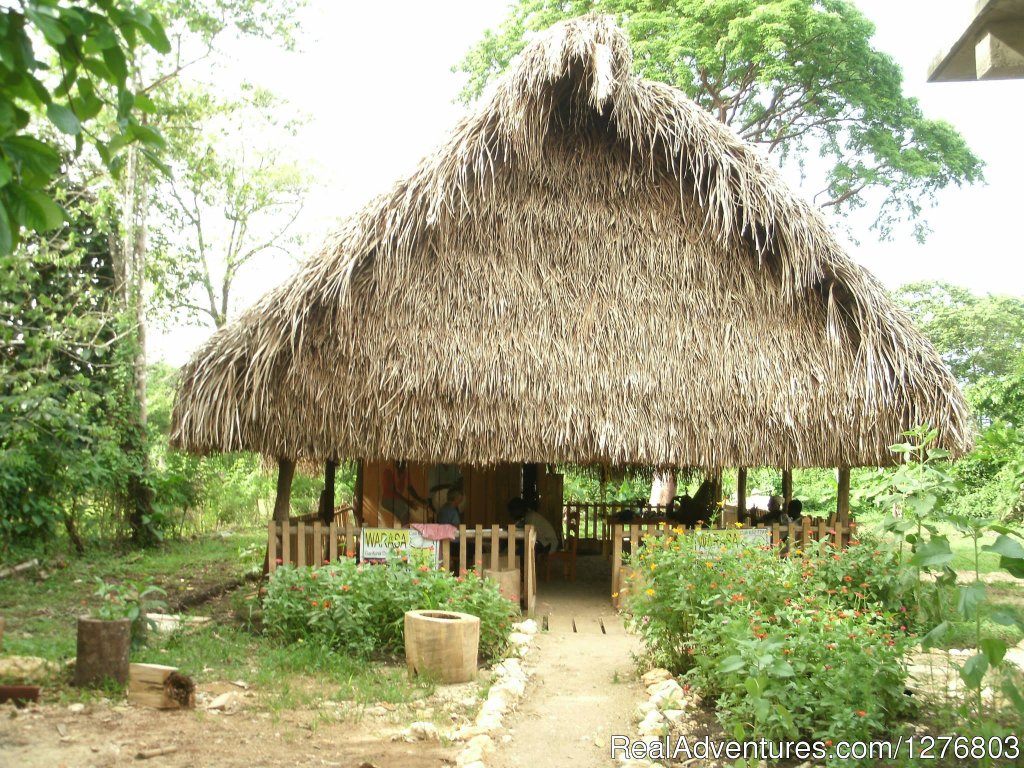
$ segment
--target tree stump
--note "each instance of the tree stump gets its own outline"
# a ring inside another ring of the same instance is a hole
[[[129,658],[131,634],[131,623],[130,619],[105,620],[80,617],[78,621],[77,646],[77,656],[75,670],[75,685],[79,686],[100,685],[107,679],[111,679],[123,686],[129,681]]]
[[[480,618],[468,614],[435,610],[406,611],[404,620],[406,657],[409,673],[415,675],[424,675],[441,683],[448,684],[468,682],[476,678],[480,627]]]

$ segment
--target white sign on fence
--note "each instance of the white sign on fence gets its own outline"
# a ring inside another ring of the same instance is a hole
[[[694,545],[697,550],[708,552],[717,552],[724,548],[729,549],[736,548],[769,546],[771,542],[771,531],[766,528],[734,528],[732,529],[705,529],[697,530],[692,533]]]
[[[393,557],[407,556],[412,557],[418,552],[431,552],[433,565],[438,565],[440,556],[440,542],[425,539],[418,531],[411,529],[362,528],[360,538],[360,562],[381,562]]]

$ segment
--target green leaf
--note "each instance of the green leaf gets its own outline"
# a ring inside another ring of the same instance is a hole
[[[0,187],[4,186],[10,182],[13,176],[10,166],[3,158],[0,158]]]
[[[1024,698],[1011,678],[1007,678],[1002,681],[1001,690],[1012,703],[1018,712],[1024,713]]]
[[[1004,626],[1018,626],[1024,632],[1024,621],[1013,609],[1005,607],[997,607],[990,612],[988,618],[995,623]]]
[[[733,655],[722,660],[719,665],[719,671],[724,674],[730,674],[739,671],[745,667],[745,663],[741,656]]]
[[[153,48],[158,52],[165,54],[171,52],[171,46],[161,22],[156,18],[151,16],[148,24],[142,23],[139,24],[139,29],[144,40]]]
[[[56,103],[50,103],[47,108],[47,115],[51,122],[60,130],[64,133],[70,135],[75,135],[81,132],[81,124],[78,118],[70,108],[64,105]]]
[[[969,658],[963,667],[959,671],[960,676],[967,685],[971,688],[979,688],[988,668],[988,662],[984,654],[979,653]]]
[[[784,660],[780,659],[770,666],[768,671],[775,677],[793,677],[795,673],[791,664]]]
[[[60,46],[66,42],[66,34],[58,20],[47,14],[30,6],[25,8],[25,15],[33,25],[41,31],[48,42],[55,46]]]
[[[1000,568],[1006,571],[1018,579],[1024,579],[1024,560],[1015,558],[1000,557]]]
[[[939,643],[949,629],[950,625],[948,621],[943,621],[932,629],[922,638],[921,643],[922,649],[926,650],[932,647]]]
[[[978,582],[958,587],[958,603],[957,610],[964,618],[973,618],[978,606],[985,600],[986,592],[985,584]]]
[[[911,564],[920,567],[937,567],[952,561],[953,557],[948,540],[945,536],[933,536],[930,540],[918,548],[910,561]]]
[[[123,52],[120,47],[103,48],[102,54],[103,60],[109,70],[114,76],[118,83],[124,83],[128,75],[128,68],[126,59]]]
[[[992,544],[982,546],[983,551],[996,553],[1008,558],[1017,559],[1024,559],[1024,547],[1017,541],[1004,534],[1000,534]]]
[[[1003,640],[996,638],[987,638],[980,641],[979,648],[982,652],[987,660],[989,665],[996,668],[1002,661],[1007,650],[1007,645]]]
[[[59,228],[64,224],[65,214],[62,208],[43,192],[36,190],[19,190],[19,196],[25,205],[29,215],[25,223],[28,227],[37,231],[43,232]]]
[[[4,255],[12,252],[15,240],[7,211],[4,205],[0,204],[0,255]]]
[[[744,681],[744,686],[746,690],[751,697],[760,697],[762,692],[763,687],[759,684],[758,680],[752,677],[747,677]]]
[[[12,162],[13,170],[23,184],[30,186],[46,186],[60,168],[60,156],[50,147],[38,140],[28,136],[16,136],[0,141],[0,148]]]

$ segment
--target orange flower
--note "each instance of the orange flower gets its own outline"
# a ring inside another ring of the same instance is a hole
[[[350,585],[346,584],[343,584],[341,588],[343,592],[347,592],[351,589]]]
[[[331,603],[332,602],[324,600],[322,607],[325,609],[329,609],[331,607]]]

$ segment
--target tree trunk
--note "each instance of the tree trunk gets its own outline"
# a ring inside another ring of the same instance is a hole
[[[150,545],[158,540],[153,523],[153,493],[147,478],[149,468],[146,397],[147,393],[145,295],[146,223],[149,186],[147,177],[140,167],[140,156],[136,147],[126,149],[127,159],[123,194],[122,235],[114,254],[114,269],[118,296],[125,314],[132,319],[135,347],[132,360],[133,388],[130,418],[122,448],[133,459],[127,480],[128,508],[128,522],[132,541],[139,545]]]
[[[325,471],[325,487],[321,497],[320,510],[320,517],[322,522],[327,525],[331,524],[334,519],[335,495],[335,479],[337,462],[330,460],[326,462]]]
[[[293,460],[281,457],[278,461],[279,469],[277,484],[277,491],[273,515],[273,519],[278,522],[285,522],[289,521],[291,487],[296,465]]]

